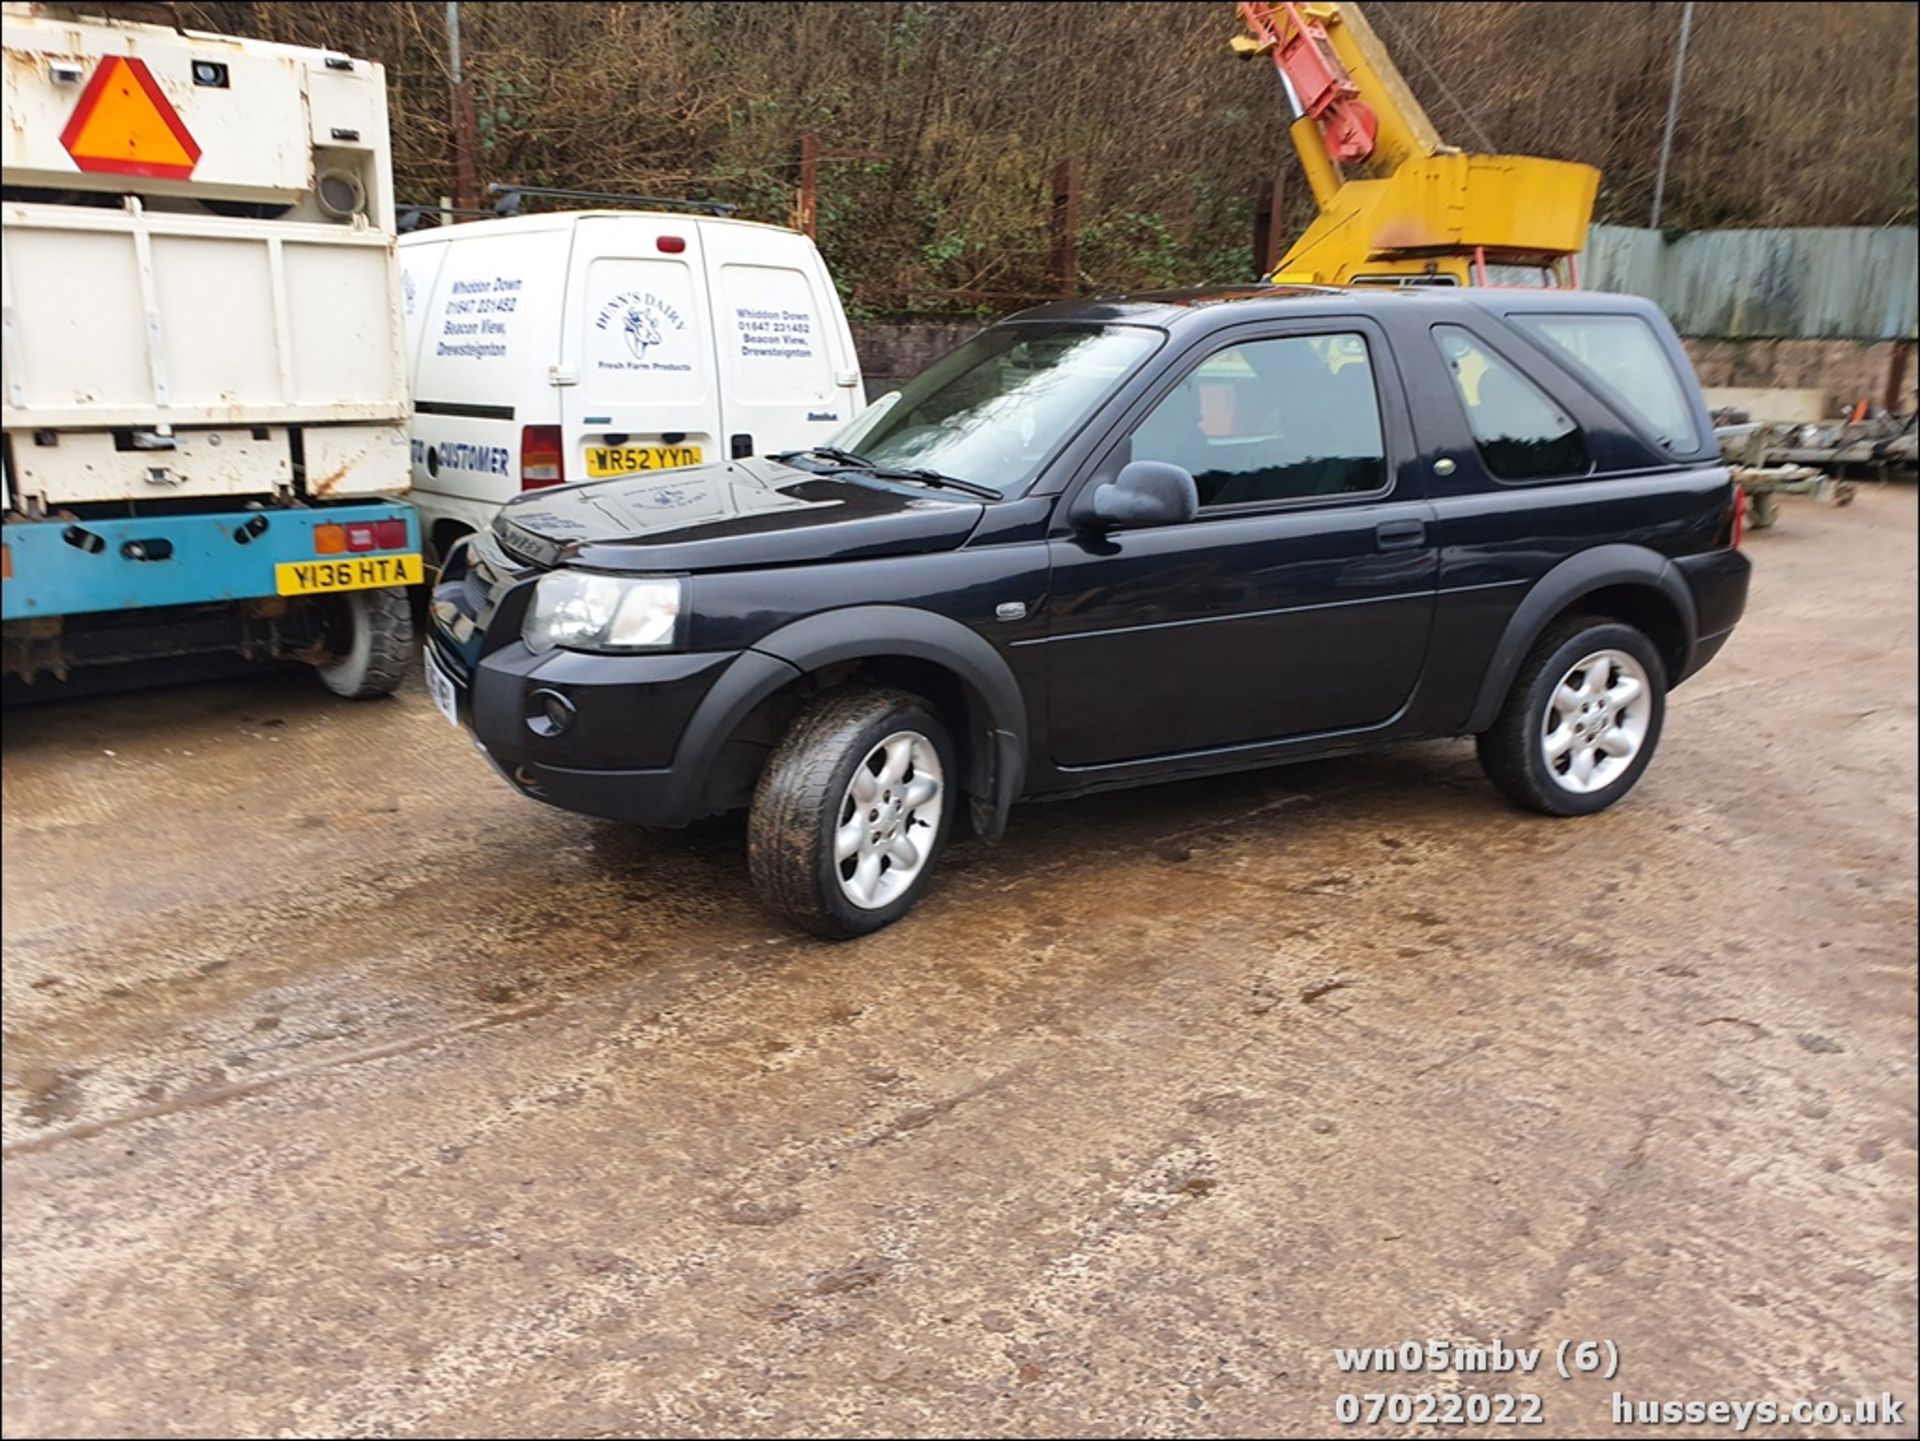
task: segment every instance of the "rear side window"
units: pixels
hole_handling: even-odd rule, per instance
[[[1586,439],[1573,419],[1530,380],[1461,327],[1437,326],[1433,332],[1455,381],[1473,435],[1489,472],[1502,481],[1528,481],[1582,475],[1590,468]]]
[[[1231,346],[1207,358],[1143,421],[1132,437],[1132,459],[1170,462],[1194,475],[1202,508],[1370,493],[1386,488],[1387,471],[1380,413],[1371,358],[1365,339],[1356,332],[1251,341]]]
[[[1657,434],[1666,446],[1690,452],[1698,443],[1691,403],[1656,334],[1643,318],[1627,315],[1527,315],[1510,317],[1519,326],[1553,343],[1580,367],[1617,393]]]

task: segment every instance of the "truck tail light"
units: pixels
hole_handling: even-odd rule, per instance
[[[385,520],[322,524],[315,527],[313,533],[314,550],[316,555],[329,555],[405,549],[408,542],[406,523],[402,520]]]
[[[1734,489],[1734,500],[1730,536],[1730,547],[1736,550],[1741,548],[1744,536],[1748,503],[1745,488],[1736,482]]]
[[[565,479],[561,426],[523,426],[521,434],[521,487],[524,492],[563,484]]]

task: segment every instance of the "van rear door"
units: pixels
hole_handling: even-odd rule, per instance
[[[810,241],[795,232],[735,222],[707,221],[702,222],[713,292],[725,428],[731,454],[767,454],[822,443],[865,405],[851,340],[824,265]]]
[[[666,215],[587,216],[579,219],[569,274],[562,351],[564,453],[567,480],[639,473],[725,459],[699,227],[689,218]]]

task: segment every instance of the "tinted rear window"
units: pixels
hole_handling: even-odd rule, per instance
[[[1569,315],[1533,314],[1511,316],[1512,321],[1533,334],[1549,341],[1580,368],[1604,384],[1648,424],[1669,448],[1692,452],[1699,443],[1690,398],[1652,327],[1643,318],[1631,315]]]
[[[1472,433],[1489,472],[1500,480],[1521,482],[1583,475],[1589,470],[1589,453],[1584,435],[1573,420],[1536,385],[1463,328],[1437,325],[1433,333],[1453,376]]]

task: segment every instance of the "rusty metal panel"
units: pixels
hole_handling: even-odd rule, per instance
[[[1684,335],[1730,338],[1828,338],[1882,340],[1914,337],[1920,316],[1920,233],[1913,228],[1821,228],[1703,231],[1667,239],[1659,232],[1627,227],[1595,225],[1582,261],[1582,281],[1591,289],[1640,294],[1657,301]]]

